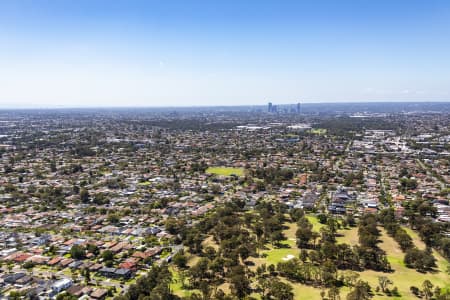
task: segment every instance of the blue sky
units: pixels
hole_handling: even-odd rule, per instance
[[[163,0],[159,1],[39,0],[0,0],[0,107],[99,106],[159,106],[264,104],[269,100],[275,103],[306,102],[393,101],[450,101],[450,1],[417,0],[354,0],[266,1],[262,0],[216,1]]]

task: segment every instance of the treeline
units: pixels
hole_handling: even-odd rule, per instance
[[[414,244],[412,239],[404,229],[398,223],[395,218],[394,209],[386,209],[381,211],[379,215],[379,220],[384,226],[388,234],[396,240],[403,252],[405,252],[404,262],[407,267],[415,269],[420,272],[426,272],[431,270],[436,267],[436,260],[432,253],[431,249],[428,247],[424,250],[418,249]]]
[[[359,241],[360,245],[359,250],[359,254],[364,268],[379,271],[391,271],[391,266],[387,259],[386,255],[384,251],[377,246],[380,242],[379,238],[381,235],[379,229],[377,228],[378,222],[376,215],[370,214],[365,214],[360,218],[358,227]]]
[[[340,117],[336,117],[328,119],[322,120],[316,125],[318,128],[322,128],[327,129],[327,131],[330,135],[334,135],[347,137],[351,137],[353,132],[360,132],[362,128],[368,130],[392,130],[393,127],[396,131],[400,131],[404,125],[399,121],[392,118],[362,118]]]
[[[394,239],[399,245],[403,252],[415,246],[412,239],[408,234],[398,223],[395,218],[394,209],[385,209],[380,212],[379,217],[380,222],[384,227],[389,235],[394,238]]]
[[[277,186],[282,185],[282,183],[288,180],[291,180],[294,176],[294,171],[290,169],[286,168],[273,167],[270,167],[266,168],[258,168],[254,170],[249,170],[250,176],[253,177],[264,180],[265,184],[279,185]]]
[[[450,238],[443,233],[450,232],[450,223],[436,222],[434,218],[437,213],[436,208],[428,200],[422,199],[419,194],[417,198],[418,199],[405,203],[405,215],[408,219],[409,225],[418,232],[420,237],[427,247],[436,249],[438,251],[448,260],[450,260]]]
[[[176,300],[181,299],[181,298],[173,294],[170,288],[170,285],[172,281],[172,275],[167,265],[164,264],[160,266],[155,265],[151,269],[147,274],[138,278],[135,284],[130,285],[127,291],[124,295],[115,296],[115,300]]]

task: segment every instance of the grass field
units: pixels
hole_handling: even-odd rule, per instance
[[[323,135],[327,133],[327,129],[319,128],[313,128],[312,130],[311,128],[311,133],[321,135]]]
[[[351,227],[351,228],[338,231],[339,236],[336,239],[338,244],[339,243],[346,243],[353,246],[353,245],[357,245],[359,241],[358,232],[358,231],[357,227]]]
[[[316,216],[312,215],[308,215],[306,216],[309,221],[313,226],[313,231],[320,232],[320,229],[326,225],[320,223],[317,218]]]
[[[244,168],[223,167],[222,167],[209,167],[206,171],[206,173],[219,175],[226,176],[236,175],[237,176],[243,176],[244,174]]]

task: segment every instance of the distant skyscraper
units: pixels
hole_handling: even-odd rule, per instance
[[[268,111],[269,113],[272,112],[272,102],[269,102],[268,105]]]
[[[296,110],[297,114],[300,114],[301,112],[301,103],[297,103],[297,109]]]
[[[278,106],[277,105],[273,105],[271,109],[271,112],[276,113],[278,112]]]

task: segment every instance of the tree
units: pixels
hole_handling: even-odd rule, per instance
[[[324,224],[327,222],[327,218],[328,219],[326,214],[321,214],[317,215],[317,216],[319,223]]]
[[[335,265],[332,260],[326,260],[321,266],[321,274],[322,282],[327,286],[332,286],[336,278],[337,273],[337,269]]]
[[[114,253],[110,250],[106,250],[101,253],[101,258],[105,261],[110,261],[114,260]]]
[[[95,255],[98,255],[100,251],[98,247],[96,245],[92,244],[87,244],[86,249],[89,253],[91,253]]]
[[[11,291],[9,294],[9,295],[8,299],[13,300],[19,300],[23,299],[23,292],[15,291]]]
[[[90,271],[89,268],[84,268],[86,269],[83,269],[81,273],[84,277],[85,279],[85,283],[88,284],[89,284],[89,283],[91,279],[90,275]]]
[[[303,263],[306,262],[309,256],[308,253],[308,251],[304,249],[301,249],[299,256],[299,258]]]
[[[23,267],[29,271],[31,274],[33,267],[34,269],[34,263],[31,261],[26,261],[23,265]]]
[[[231,272],[230,277],[231,289],[233,293],[237,298],[242,299],[251,292],[250,283],[250,282],[245,273],[245,271],[243,267],[239,265],[239,266],[234,267]]]
[[[107,218],[108,222],[112,223],[110,224],[115,224],[119,223],[120,219],[118,215],[115,213],[110,213]]]
[[[209,260],[206,258],[201,258],[196,264],[189,269],[190,281],[191,285],[195,287],[198,287],[202,280],[207,278],[210,277],[210,273],[208,272],[208,268]]]
[[[52,172],[56,172],[57,170],[57,169],[55,161],[51,161],[50,166],[50,171]]]
[[[74,194],[79,194],[80,193],[80,189],[78,185],[73,185],[73,188],[72,189]]]
[[[351,270],[344,272],[343,278],[344,284],[350,287],[353,287],[357,282],[360,276],[360,274],[354,271],[349,271]]]
[[[219,184],[216,184],[212,185],[211,189],[212,193],[216,195],[219,194],[220,194],[221,190],[221,186]]]
[[[245,245],[241,245],[237,250],[239,254],[240,258],[241,256],[242,261],[244,261],[250,256],[250,252],[249,248]]]
[[[71,257],[74,259],[83,259],[85,256],[85,249],[81,246],[76,244],[72,246],[70,250]]]
[[[160,266],[156,265],[151,268],[147,274],[138,278],[135,284],[131,284],[129,288],[126,293],[122,296],[116,297],[116,300],[135,300],[139,299],[156,300],[170,300],[181,299],[173,294],[170,289],[170,284],[172,281],[172,274],[165,263]]]
[[[420,272],[425,272],[431,269],[436,266],[436,260],[432,254],[431,251],[424,250],[420,250],[414,247],[414,248],[409,249],[406,253],[404,259],[405,265],[410,268],[414,268],[418,270]]]
[[[303,216],[297,221],[298,228],[296,232],[297,246],[300,248],[307,248],[309,244],[313,237],[312,225],[307,218]]]
[[[187,260],[186,256],[181,251],[174,255],[172,260],[175,265],[179,268],[182,269],[186,268]]]
[[[328,296],[329,300],[340,300],[340,291],[338,287],[334,286],[332,286],[328,291]]]
[[[80,199],[82,203],[88,203],[90,198],[89,192],[85,189],[83,189],[85,188],[81,189],[80,194]]]
[[[370,291],[371,293],[370,285],[366,282],[359,280],[355,285],[353,289],[347,296],[347,300],[367,300],[371,298],[371,296]]]
[[[433,294],[432,290],[434,286],[429,280],[425,280],[422,285],[424,296],[426,300],[432,299],[431,298]]]
[[[174,235],[178,234],[183,227],[184,226],[184,222],[181,220],[170,217],[166,220],[165,224],[165,228],[169,233]]]
[[[12,270],[14,266],[14,264],[11,260],[9,263],[8,261],[7,268],[9,273],[11,273]]]
[[[352,227],[356,226],[356,222],[354,216],[352,215],[347,215],[346,217],[346,221],[349,226]]]
[[[415,286],[411,286],[410,289],[411,293],[412,293],[417,296],[419,296],[420,291],[419,288],[418,288]]]
[[[388,277],[384,276],[379,276],[378,279],[379,285],[383,293],[385,293],[388,285],[393,284],[393,283]]]
[[[199,287],[197,288],[201,291],[203,298],[204,299],[209,299],[211,298],[212,288],[209,282],[204,280],[199,283]]]
[[[302,218],[304,216],[304,212],[303,209],[299,208],[295,208],[291,210],[290,210],[289,214],[293,222],[298,222],[300,218]]]
[[[273,231],[270,235],[270,240],[272,244],[273,245],[277,245],[286,238],[281,230],[275,230],[277,231]]]
[[[269,280],[268,291],[267,295],[269,299],[280,300],[292,300],[294,296],[293,291],[292,285],[282,282],[274,277],[273,279]]]
[[[260,276],[263,275],[258,273],[257,282],[256,291],[261,295],[261,299],[266,299],[266,295],[268,291],[269,285],[270,284],[269,279],[267,276]]]

